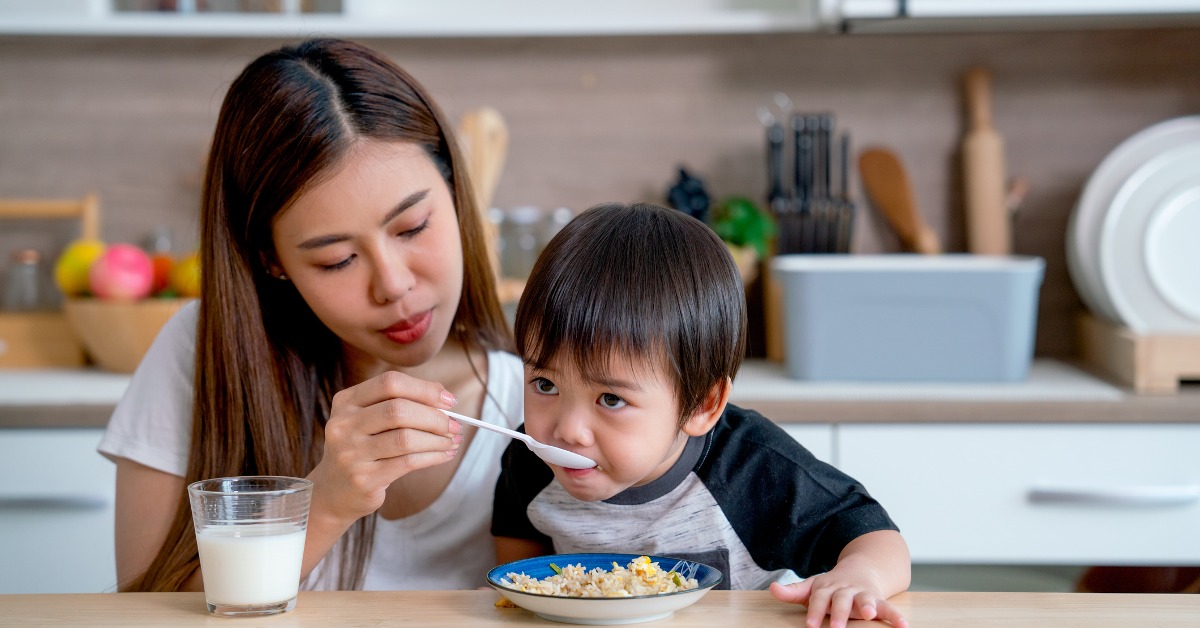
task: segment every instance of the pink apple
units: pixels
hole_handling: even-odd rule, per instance
[[[92,263],[89,272],[89,282],[92,293],[98,298],[117,300],[135,300],[147,296],[151,291],[154,275],[153,261],[142,249],[129,244],[114,244],[108,247],[103,254]]]

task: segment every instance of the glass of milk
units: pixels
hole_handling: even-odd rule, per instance
[[[207,606],[212,614],[226,616],[249,616],[282,613],[294,608],[299,586],[312,486],[312,481],[299,478],[271,476],[241,476],[205,480],[189,484],[188,490],[198,547]]]

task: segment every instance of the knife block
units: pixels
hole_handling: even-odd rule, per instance
[[[1149,335],[1139,334],[1123,326],[1117,325],[1085,312],[1078,320],[1079,341],[1083,360],[1120,383],[1131,386],[1136,393],[1178,393],[1180,380],[1200,379],[1200,334],[1161,334]]]

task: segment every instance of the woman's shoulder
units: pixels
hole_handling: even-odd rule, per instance
[[[179,309],[168,319],[160,333],[175,336],[183,336],[194,340],[196,336],[199,317],[200,305],[199,299],[191,299],[181,305]]]
[[[190,367],[195,351],[199,313],[199,299],[192,299],[182,305],[162,326],[142,361],[138,371],[156,370],[164,366],[185,363]]]
[[[191,424],[196,329],[199,313],[199,303],[194,300],[184,304],[163,326],[133,375],[129,385],[109,420],[99,451],[111,459],[125,458],[171,474],[182,476],[186,470]]]

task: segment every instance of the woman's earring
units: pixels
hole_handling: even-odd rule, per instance
[[[287,275],[282,273],[281,273],[275,277],[279,280],[283,281],[287,281],[288,279]]]

